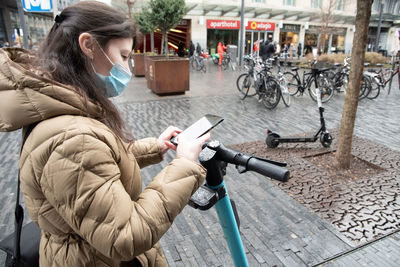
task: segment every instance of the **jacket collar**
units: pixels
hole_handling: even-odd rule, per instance
[[[5,49],[0,49],[0,131],[12,131],[39,121],[49,118],[62,115],[77,115],[95,117],[99,117],[101,113],[101,107],[90,101],[85,101],[85,98],[81,96],[71,87],[46,78],[34,73],[27,67],[34,57],[32,53],[20,48],[7,48]]]

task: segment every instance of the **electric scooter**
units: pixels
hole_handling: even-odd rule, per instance
[[[280,137],[280,135],[268,129],[267,130],[267,134],[266,143],[269,148],[275,148],[281,143],[288,143],[309,142],[315,142],[318,138],[318,136],[323,147],[330,147],[333,139],[331,135],[327,130],[325,124],[325,120],[323,115],[324,109],[322,106],[321,97],[321,93],[319,88],[316,88],[317,99],[320,117],[321,126],[315,134],[311,137],[298,137],[288,138]]]
[[[207,169],[206,184],[201,186],[192,196],[189,202],[190,207],[202,210],[207,210],[215,205],[218,217],[233,260],[236,267],[249,267],[239,230],[239,220],[234,202],[230,200],[226,186],[224,182],[224,177],[226,174],[226,168],[228,163],[235,164],[239,173],[243,173],[247,171],[253,171],[277,180],[284,182],[288,181],[290,174],[289,170],[285,168],[286,163],[274,161],[250,155],[246,155],[225,147],[224,145],[217,141],[211,141],[203,146],[203,149],[199,156],[200,163]]]

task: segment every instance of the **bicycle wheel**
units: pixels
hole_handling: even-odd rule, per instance
[[[287,87],[290,95],[292,96],[296,94],[298,92],[299,88],[299,82],[296,77],[292,72],[287,72],[283,73],[283,74],[286,81]]]
[[[359,100],[366,98],[369,94],[371,90],[371,84],[368,78],[364,75],[363,74],[361,82],[360,91]]]
[[[278,82],[274,79],[271,78],[269,79],[264,80],[263,84],[264,85],[260,86],[265,88],[260,88],[260,95],[262,102],[266,108],[271,109],[275,108],[278,104],[281,98],[279,86]]]
[[[228,66],[228,62],[226,58],[223,58],[222,61],[221,66],[222,64],[222,69],[225,70],[226,70]]]
[[[285,106],[289,107],[290,105],[290,95],[285,78],[286,77],[281,77],[280,82],[279,80],[280,90],[281,97]]]
[[[243,99],[247,96],[253,96],[257,93],[253,86],[253,79],[250,74],[246,73],[244,73],[239,76],[236,83],[237,85],[237,89],[238,89],[240,93],[241,99]],[[244,96],[243,98],[241,97]]]
[[[321,95],[321,102],[324,103],[328,101],[332,98],[334,91],[332,83],[331,83],[325,75],[317,75],[317,80]],[[309,86],[309,93],[311,98],[316,102],[317,102],[317,97],[314,79],[313,77]]]
[[[344,73],[339,76],[340,81],[339,82],[340,85],[339,92],[344,92],[345,94],[348,86],[349,80],[349,75],[346,73]]]
[[[380,92],[381,86],[382,85],[381,78],[380,76],[376,75],[377,76],[372,76],[370,77],[371,87],[370,93],[367,96],[368,99],[374,99],[378,97]]]

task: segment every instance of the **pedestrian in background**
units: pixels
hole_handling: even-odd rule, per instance
[[[217,48],[217,52],[219,56],[219,66],[223,65],[222,64],[223,57],[225,53],[226,49],[226,46],[222,43],[224,42],[219,42]]]
[[[130,57],[135,29],[131,21],[126,19],[126,15],[100,2],[87,2],[83,1],[66,8],[58,15],[37,56],[22,49],[10,48],[0,49],[0,131],[11,131],[35,125],[24,146],[20,161],[20,172],[21,188],[29,215],[41,229],[40,254],[40,266],[166,266],[167,262],[158,242],[170,227],[175,218],[187,204],[190,197],[205,179],[206,171],[196,160],[208,135],[192,141],[180,140],[177,147],[169,142],[170,138],[177,135],[181,130],[171,126],[158,137],[135,140],[127,130],[119,112],[109,97],[115,97],[124,91],[131,78],[128,63]],[[176,158],[168,165],[142,191],[142,180],[140,168],[160,162],[168,149],[176,150]]]
[[[202,50],[200,44],[198,43],[197,42],[196,49],[197,56],[200,56],[202,54]]]
[[[302,45],[303,44],[299,43],[297,49],[297,54],[299,60],[302,52]]]
[[[293,59],[293,55],[295,54],[295,47],[293,43],[290,43],[289,48],[288,47],[289,51],[290,59]]]
[[[185,53],[185,44],[184,46],[183,42],[179,42],[178,46],[177,53],[179,57],[184,57]]]
[[[261,45],[260,52],[260,56],[261,56],[263,61],[267,60],[268,58],[272,57],[276,50],[276,48],[273,42],[272,43],[272,39],[269,39]]]
[[[189,56],[191,59],[194,54],[195,50],[195,46],[192,41],[190,41],[189,52]]]

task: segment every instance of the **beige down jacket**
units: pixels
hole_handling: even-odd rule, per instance
[[[162,158],[155,137],[138,140],[128,150],[128,145],[115,136],[110,129],[97,120],[88,115],[98,113],[99,107],[91,103],[85,105],[82,98],[67,86],[62,85],[38,76],[24,68],[28,55],[23,49],[0,49],[0,131],[13,131],[40,121],[27,139],[20,158],[21,178],[21,188],[29,215],[41,227],[40,266],[119,266],[122,261],[131,261],[136,258],[144,266],[167,266],[166,260],[158,244],[159,240],[171,225],[174,219],[186,205],[190,197],[205,179],[205,169],[198,164],[184,158],[176,158],[156,176],[150,184],[143,190],[140,168],[160,162]]]

